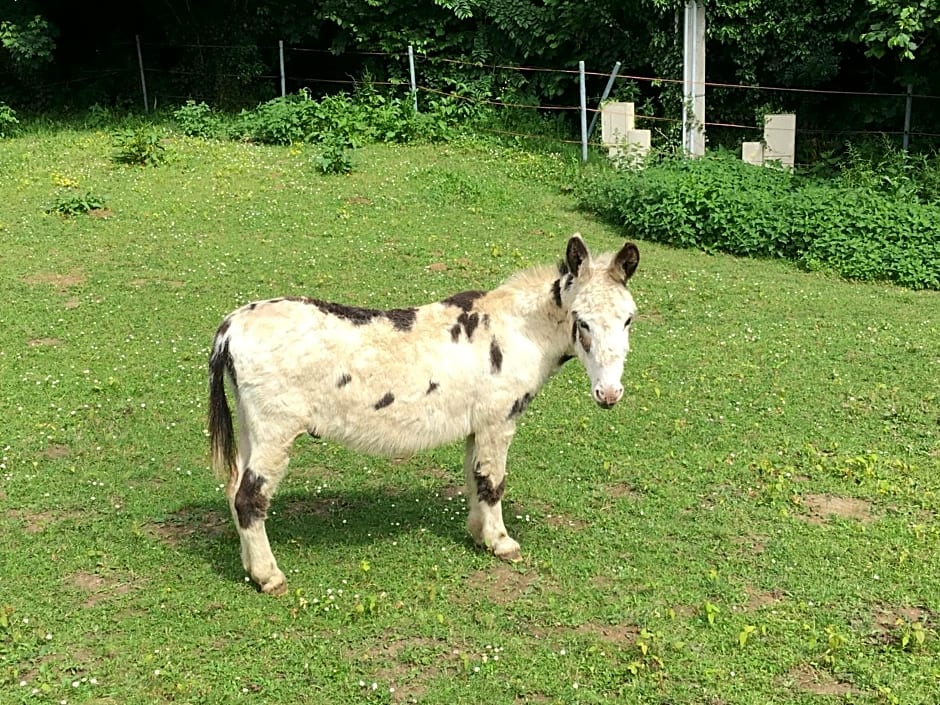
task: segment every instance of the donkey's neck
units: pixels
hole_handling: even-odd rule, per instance
[[[517,320],[517,329],[538,345],[547,364],[545,377],[556,371],[560,360],[571,352],[569,312],[561,303],[557,282],[560,278],[558,270],[552,267],[539,267],[519,272],[490,293],[494,303]]]

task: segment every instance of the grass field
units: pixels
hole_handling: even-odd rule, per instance
[[[393,307],[438,300],[460,290],[493,286],[519,267],[560,260],[566,237],[579,230],[595,250],[619,247],[619,233],[576,211],[567,190],[578,169],[570,159],[482,145],[367,147],[357,151],[352,175],[320,176],[312,147],[270,148],[166,136],[168,163],[151,169],[114,164],[108,133],[61,129],[0,141],[0,703],[27,703],[602,703],[750,705],[835,702],[933,705],[940,701],[940,294],[842,281],[775,262],[742,260],[640,243],[642,261],[631,286],[642,313],[634,328],[622,403],[608,413],[594,407],[583,370],[570,363],[530,406],[510,451],[506,524],[524,548],[525,561],[508,566],[475,549],[465,532],[460,445],[396,461],[356,455],[312,439],[300,440],[268,523],[273,549],[290,582],[287,596],[271,599],[245,580],[221,485],[209,470],[205,426],[206,362],[212,336],[223,314],[252,299],[303,294],[369,307]],[[76,198],[104,202],[89,214],[60,215]]]

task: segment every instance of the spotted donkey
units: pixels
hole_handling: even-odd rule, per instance
[[[558,268],[542,267],[519,272],[493,291],[467,291],[421,307],[380,311],[303,298],[280,298],[248,304],[227,315],[216,332],[209,364],[209,430],[214,468],[228,477],[226,493],[240,539],[242,564],[264,593],[284,594],[286,581],[270,549],[264,523],[269,502],[286,470],[290,445],[306,432],[363,452],[389,455],[406,454],[466,438],[464,466],[469,504],[468,530],[475,542],[504,560],[520,560],[520,545],[506,533],[501,509],[508,449],[519,418],[544,383],[568,360],[577,356],[590,376],[593,400],[602,408],[611,408],[624,394],[621,379],[636,304],[625,286],[639,264],[639,248],[628,242],[616,253],[593,258],[577,233],[567,243],[565,258]],[[238,421],[237,445],[225,390],[225,377],[234,391]]]

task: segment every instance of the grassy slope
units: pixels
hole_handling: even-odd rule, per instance
[[[298,293],[380,308],[435,300],[462,289],[492,286],[520,266],[559,259],[566,235],[580,229],[594,248],[614,249],[618,233],[576,212],[558,188],[575,173],[566,160],[481,147],[368,147],[359,152],[349,177],[320,177],[308,148],[286,149],[169,139],[173,163],[152,170],[112,165],[105,133],[61,131],[0,142],[0,416],[3,430],[0,484],[0,690],[3,702],[142,703],[165,702],[560,702],[810,703],[827,694],[860,702],[934,703],[940,696],[940,572],[938,403],[940,300],[938,294],[847,283],[772,263],[713,257],[641,243],[642,263],[632,287],[642,309],[625,378],[627,398],[609,414],[592,407],[582,370],[570,364],[529,408],[511,452],[506,514],[527,561],[509,568],[474,550],[465,535],[458,446],[391,463],[306,440],[299,443],[268,527],[275,552],[289,576],[290,595],[270,600],[244,582],[222,493],[209,471],[203,429],[206,357],[213,330],[225,312],[253,298]],[[108,217],[46,215],[43,210],[64,195],[88,190],[107,197]]]

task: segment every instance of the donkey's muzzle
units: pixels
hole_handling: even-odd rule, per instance
[[[593,396],[595,401],[601,408],[610,409],[622,398],[624,390],[621,385],[616,387],[609,387],[603,388],[599,387],[595,387],[593,391]]]

